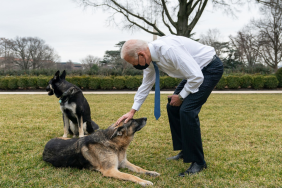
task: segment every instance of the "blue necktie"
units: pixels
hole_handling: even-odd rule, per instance
[[[160,85],[159,70],[157,65],[156,62],[152,61],[153,64],[155,69],[156,74],[155,87],[155,101],[154,114],[157,121],[161,115],[160,108]]]

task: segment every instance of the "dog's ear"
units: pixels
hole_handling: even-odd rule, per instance
[[[117,136],[121,136],[122,134],[122,132],[124,128],[124,119],[120,124],[116,125],[114,125],[114,132],[113,132],[111,137],[109,138],[111,139]]]
[[[123,132],[124,127],[118,127],[117,129],[116,127],[111,137],[109,138],[111,139],[117,136],[121,136],[122,134],[122,130]]]
[[[58,70],[55,74],[53,78],[55,80],[57,80],[59,77],[60,71]]]
[[[60,77],[60,79],[65,79],[66,75],[66,71],[64,70]]]

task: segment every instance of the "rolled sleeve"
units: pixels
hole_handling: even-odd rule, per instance
[[[178,94],[180,94],[182,98],[186,98],[190,93],[196,93],[199,89],[200,85],[203,83],[204,77],[203,75],[200,67],[187,50],[186,51],[184,47],[181,48],[176,50],[173,48],[171,48],[166,52],[167,56],[176,69],[180,72],[187,81],[181,92]]]

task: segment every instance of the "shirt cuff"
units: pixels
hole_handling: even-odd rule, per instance
[[[137,111],[139,111],[140,108],[142,104],[135,102],[134,103],[132,107],[132,109],[133,109]]]
[[[188,92],[183,88],[181,92],[178,94],[184,99],[191,93],[189,92]]]

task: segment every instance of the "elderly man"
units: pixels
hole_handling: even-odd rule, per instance
[[[206,101],[213,89],[220,79],[223,73],[223,65],[220,59],[216,56],[214,48],[209,46],[204,45],[185,37],[171,35],[160,38],[148,44],[144,41],[140,40],[130,40],[125,43],[121,50],[121,58],[131,64],[138,69],[143,70],[143,81],[134,98],[134,103],[131,110],[116,121],[118,123],[125,119],[125,122],[133,118],[135,112],[139,110],[149,93],[158,78],[159,69],[172,77],[183,79],[176,89],[173,95],[168,96],[167,112],[168,114],[174,150],[180,150],[180,153],[175,156],[168,158],[168,160],[174,160],[183,159],[183,163],[192,163],[186,171],[179,174],[179,176],[185,176],[185,174],[193,174],[201,171],[208,166],[204,159],[200,127],[200,123],[198,115],[202,106]],[[160,112],[155,113],[156,118],[160,117]],[[155,98],[156,103],[159,99]],[[157,90],[157,81],[155,91]]]

